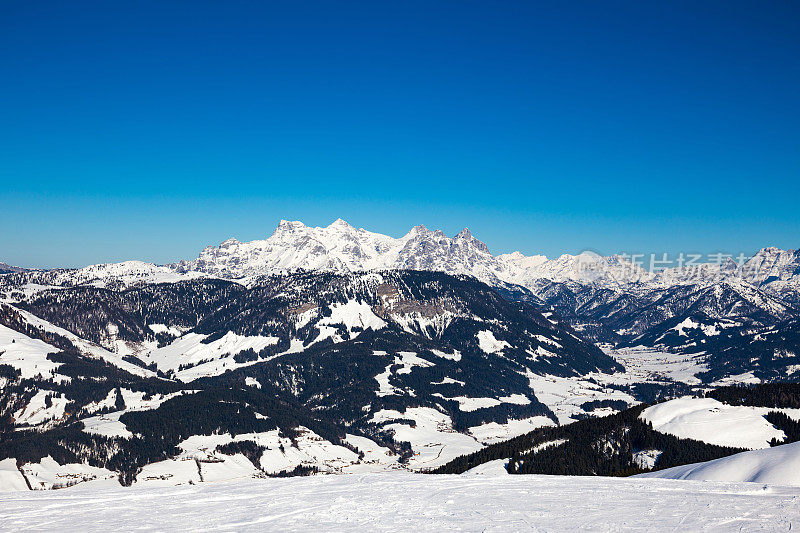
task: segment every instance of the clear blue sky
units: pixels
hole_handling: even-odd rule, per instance
[[[496,253],[515,250],[552,255],[589,249],[601,252],[750,252],[767,245],[798,248],[800,236],[800,3],[792,1],[548,2],[457,1],[350,2],[204,1],[56,2],[5,0],[0,9],[0,261],[29,267],[75,266],[128,259],[164,262],[194,257],[202,247],[234,236],[242,240],[267,237],[282,217],[325,226],[339,216],[360,227],[397,236],[419,223],[454,234],[466,225]]]

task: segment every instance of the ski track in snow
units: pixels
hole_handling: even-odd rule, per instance
[[[649,479],[495,475],[489,470],[484,475],[462,476],[441,476],[394,473],[255,480],[141,490],[134,488],[74,488],[58,491],[0,494],[0,531],[35,530],[101,532],[133,528],[142,531],[492,531],[698,531],[787,531],[800,521],[800,488],[744,483],[701,482]]]

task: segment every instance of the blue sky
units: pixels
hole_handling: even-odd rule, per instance
[[[800,3],[787,1],[661,2],[255,2],[48,2],[8,0],[0,8],[0,203],[0,261],[29,267],[74,266],[127,259],[166,262],[195,256],[202,247],[235,235],[241,241],[267,237],[282,217],[325,226],[339,216],[357,226],[399,237],[419,222],[453,235],[466,225],[496,253],[515,250],[552,256],[589,249],[601,252],[751,252],[768,245],[797,249],[800,240]]]

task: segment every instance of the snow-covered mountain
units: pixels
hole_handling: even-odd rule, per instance
[[[539,432],[532,447],[563,440],[566,433],[546,428],[613,413],[621,415],[608,437],[631,422],[626,407],[726,384],[800,379],[800,312],[798,252],[766,248],[742,265],[731,262],[649,272],[622,256],[603,257],[591,252],[550,258],[513,253],[495,256],[466,229],[451,237],[418,225],[400,239],[369,232],[339,220],[322,229],[284,220],[269,238],[246,243],[231,239],[203,250],[196,259],[163,266],[134,261],[69,269],[12,271],[0,274],[0,432],[14,437],[0,439],[0,472],[10,459],[27,466],[11,477],[53,488],[76,477],[99,480],[117,475],[123,483],[163,484],[196,482],[239,473],[248,476],[432,468],[532,430]],[[730,453],[710,441],[700,446],[652,434],[653,428],[639,428],[671,451],[687,446],[708,459]],[[633,441],[622,451],[628,469],[648,461]],[[777,434],[756,417],[750,422],[761,428],[759,446]],[[546,453],[590,456],[593,452],[568,446]],[[548,463],[540,463],[513,462],[518,474]],[[671,465],[686,463],[672,455]],[[602,423],[591,431],[608,432]]]
[[[762,287],[774,284],[774,290],[800,289],[800,251],[765,248],[741,265],[729,258],[719,264],[709,263],[664,269],[657,272],[648,271],[631,258],[617,255],[605,257],[589,251],[574,255],[565,254],[551,260],[543,255],[526,256],[518,252],[493,256],[483,242],[475,238],[467,228],[450,238],[439,230],[432,231],[421,225],[413,228],[404,236],[396,238],[355,228],[340,218],[326,227],[309,227],[300,222],[281,221],[278,227],[268,239],[243,243],[231,238],[219,245],[206,247],[195,260],[180,262],[169,267],[181,272],[200,272],[227,278],[239,278],[303,269],[345,272],[395,269],[432,270],[471,275],[487,283],[505,282],[532,288],[542,280],[559,283],[572,282],[622,290],[633,287],[657,289],[677,285],[737,279]]]
[[[439,272],[392,270],[344,274],[306,271],[267,277],[248,287],[229,280],[204,278],[115,289],[90,285],[38,289],[11,303],[0,303],[0,432],[11,436],[0,441],[0,461],[10,458],[26,465],[25,479],[54,488],[69,472],[91,479],[117,475],[126,483],[156,484],[197,482],[236,472],[252,475],[430,468],[504,438],[585,415],[596,406],[581,407],[587,400],[612,401],[619,409],[638,400],[623,387],[604,387],[595,380],[625,379],[622,365],[610,355],[586,341],[552,314],[542,314],[529,304],[510,301],[471,276],[453,276]],[[564,399],[569,387],[580,387],[581,395]]]
[[[196,259],[162,266],[137,261],[89,266],[82,269],[16,272],[0,275],[0,298],[19,302],[42,290],[55,287],[90,286],[115,290],[201,278],[228,279],[248,287],[256,286],[271,276],[300,271],[325,272],[344,274],[369,271],[412,270],[435,271],[473,276],[500,291],[508,299],[528,302],[543,310],[553,310],[587,338],[599,343],[627,346],[641,345],[684,353],[706,353],[709,359],[723,361],[722,353],[731,354],[731,344],[751,344],[782,323],[800,317],[800,251],[766,248],[739,265],[730,258],[720,264],[707,263],[652,272],[634,263],[629,256],[604,257],[590,251],[549,259],[542,255],[526,256],[518,252],[496,256],[466,228],[453,237],[417,225],[400,239],[355,228],[340,218],[326,227],[309,227],[299,222],[283,221],[268,239],[246,242],[230,239],[217,246],[206,247]],[[764,380],[783,375],[797,362],[784,358],[782,368],[768,361],[752,362],[742,354],[739,363],[723,365],[730,369],[760,366],[758,375]],[[683,328],[676,334],[677,324],[702,323],[706,329]],[[712,366],[713,379],[725,377]],[[722,338],[734,339],[723,347]],[[768,359],[774,355],[765,350],[763,356]]]
[[[541,255],[525,256],[519,252],[495,255],[466,228],[451,238],[439,230],[432,231],[421,225],[414,227],[404,236],[398,238],[355,228],[340,218],[326,227],[308,227],[301,222],[283,220],[268,239],[245,242],[232,238],[216,246],[209,246],[202,250],[196,259],[160,266],[137,261],[89,266],[81,269],[19,272],[5,279],[2,285],[29,283],[44,285],[78,285],[83,284],[119,286],[174,281],[188,277],[209,276],[247,281],[251,278],[300,270],[329,271],[342,273],[376,270],[425,270],[470,275],[492,285],[507,284],[519,285],[538,293],[549,283],[577,284],[621,292],[657,290],[682,285],[703,285],[735,280],[790,299],[800,293],[800,251],[765,248],[741,265],[730,259],[719,264],[705,263],[650,272],[629,257],[617,255],[606,257],[588,251],[575,255],[565,254],[553,259]]]
[[[320,270],[342,272],[397,269],[443,271],[455,274],[469,274],[489,282],[497,282],[508,268],[492,256],[485,244],[474,238],[466,228],[452,239],[439,230],[432,231],[421,225],[413,228],[403,237],[395,238],[354,228],[341,218],[326,227],[308,227],[300,222],[283,221],[269,238],[245,243],[230,238],[218,246],[208,246],[194,261],[183,261],[173,266],[178,272],[200,272],[227,278],[240,278],[299,270]]]
[[[170,265],[178,272],[199,272],[227,278],[241,278],[303,269],[345,272],[395,269],[441,271],[456,274],[468,274],[490,284],[502,282],[526,285],[535,280],[543,279],[560,282],[627,284],[651,277],[644,270],[617,256],[605,258],[589,251],[576,255],[563,255],[553,261],[542,255],[527,257],[518,252],[496,256],[466,228],[453,237],[449,237],[439,230],[432,231],[421,225],[413,228],[404,236],[397,238],[354,228],[341,218],[326,227],[309,227],[299,222],[283,221],[268,239],[243,243],[231,238],[219,245],[206,247],[195,260]]]
[[[24,272],[26,270],[25,269],[6,264],[7,263],[0,262],[0,274],[4,274],[20,272]]]

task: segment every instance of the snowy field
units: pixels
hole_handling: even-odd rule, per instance
[[[727,405],[711,398],[682,397],[654,405],[645,409],[639,418],[651,423],[656,431],[674,435],[678,437],[698,440],[712,444],[751,449],[767,448],[772,438],[783,441],[786,436],[783,431],[777,429],[763,417],[771,411],[782,412],[794,420],[800,420],[800,409],[782,408],[771,408]]]
[[[161,531],[419,531],[701,531],[788,531],[800,524],[800,489],[752,483],[701,482],[654,479],[490,475],[434,476],[396,472],[392,473],[253,480],[237,483],[219,483],[163,488],[133,489],[88,486],[52,491],[0,494],[0,531],[38,530],[87,532],[124,530]]]

